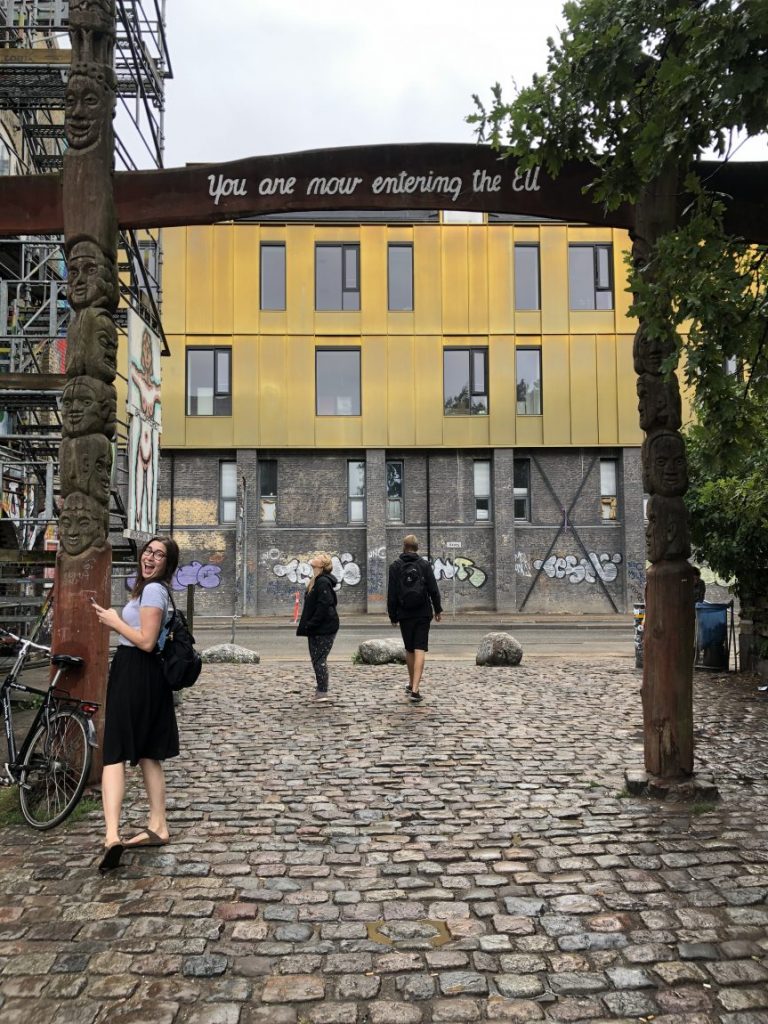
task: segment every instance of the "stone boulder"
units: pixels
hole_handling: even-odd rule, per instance
[[[363,664],[381,665],[394,663],[405,664],[405,650],[401,642],[388,639],[374,639],[363,641],[359,646],[354,660]]]
[[[489,632],[481,640],[476,658],[476,664],[482,666],[503,666],[520,664],[523,654],[523,649],[520,643],[508,633],[500,632]]]
[[[260,653],[235,644],[224,643],[208,647],[200,653],[204,664],[216,663],[255,664],[260,663]]]

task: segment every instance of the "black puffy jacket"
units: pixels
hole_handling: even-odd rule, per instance
[[[339,619],[337,611],[337,597],[335,589],[337,581],[333,573],[322,573],[316,577],[313,588],[305,594],[304,602],[301,616],[296,632],[298,636],[315,636],[335,634],[339,628]]]

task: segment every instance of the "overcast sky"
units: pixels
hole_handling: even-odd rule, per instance
[[[510,89],[513,74],[523,84],[546,63],[546,37],[556,32],[563,0],[361,0],[221,0],[215,6],[206,0],[171,0],[167,7],[168,33],[175,78],[167,85],[167,167],[190,161],[212,161],[314,148],[396,142],[473,141],[472,131],[463,119],[472,110],[472,92],[488,93],[488,87],[498,79]]]
[[[464,118],[473,108],[471,97],[475,91],[487,100],[491,84],[499,80],[510,97],[514,81],[526,86],[534,72],[545,70],[547,36],[556,35],[564,0],[321,0],[169,0],[167,5],[168,38],[175,77],[167,85],[165,166],[171,167],[190,162],[219,162],[257,155],[326,147],[399,142],[472,142],[474,137]],[[741,159],[768,159],[768,146],[764,140],[750,142],[738,153]]]

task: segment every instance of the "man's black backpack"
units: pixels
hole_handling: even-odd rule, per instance
[[[190,632],[186,618],[183,613],[176,608],[173,598],[169,591],[173,612],[170,620],[160,633],[157,652],[162,664],[164,676],[171,690],[179,690],[192,686],[200,675],[202,667],[202,659],[194,647],[194,637]]]
[[[418,561],[402,562],[399,576],[398,599],[400,607],[406,612],[417,611],[423,607],[427,599],[427,590],[423,572]]]

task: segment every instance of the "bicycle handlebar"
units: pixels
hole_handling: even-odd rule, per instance
[[[28,639],[24,639],[16,635],[3,627],[0,627],[0,633],[10,638],[16,643],[20,643],[29,649],[30,647],[43,652],[50,657],[51,652],[51,648],[43,645],[38,644]]]

